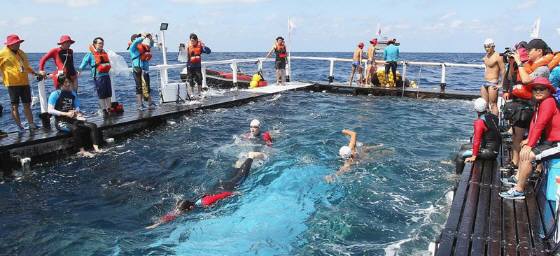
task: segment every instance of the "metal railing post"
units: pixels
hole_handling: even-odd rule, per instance
[[[328,78],[329,84],[333,83],[334,81],[334,59],[330,59],[329,74]]]
[[[401,62],[403,63],[403,72],[401,77],[402,83],[402,95],[400,96],[404,96],[405,90],[406,73],[407,69],[407,65],[406,61]]]
[[[206,65],[204,63],[201,65],[202,81],[202,87],[207,87],[207,82],[206,75],[207,77],[206,70]]]
[[[231,62],[231,66],[233,74],[232,81],[233,79],[233,86],[237,88],[238,84],[237,69],[237,64],[236,60],[233,60],[232,64]]]
[[[446,67],[445,63],[442,63],[441,65],[442,71],[441,76],[440,89],[440,93],[444,93],[445,92],[446,82]]]

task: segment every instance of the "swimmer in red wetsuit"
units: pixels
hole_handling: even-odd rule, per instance
[[[245,179],[248,176],[253,160],[252,158],[247,158],[241,167],[235,169],[235,173],[233,177],[226,181],[221,181],[214,190],[215,192],[211,194],[206,194],[194,202],[187,200],[181,200],[176,203],[176,208],[163,216],[154,224],[145,228],[152,229],[162,224],[173,221],[179,216],[185,213],[193,210],[197,208],[203,208],[210,207],[221,200],[237,194],[234,191],[236,187],[240,185]]]

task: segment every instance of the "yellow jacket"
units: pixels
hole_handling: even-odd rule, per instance
[[[30,65],[26,54],[22,51],[18,50],[17,54],[15,53],[7,47],[4,47],[0,52],[0,70],[2,73],[3,78],[3,82],[6,87],[13,86],[28,86],[29,84],[28,73],[32,73],[34,72]]]

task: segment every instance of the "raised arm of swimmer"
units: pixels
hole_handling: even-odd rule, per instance
[[[357,133],[350,130],[345,129],[341,131],[345,135],[350,136],[350,140],[348,145],[344,146],[339,149],[339,155],[344,161],[343,166],[339,168],[335,174],[325,176],[325,180],[329,183],[333,181],[336,176],[339,176],[346,172],[350,170],[350,167],[354,160],[356,156],[356,151]]]

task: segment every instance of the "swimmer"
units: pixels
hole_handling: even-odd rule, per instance
[[[350,130],[345,129],[341,132],[349,137],[350,135],[350,140],[348,146],[342,146],[339,150],[339,156],[344,160],[344,164],[339,169],[336,173],[329,175],[325,176],[325,182],[329,183],[333,182],[336,177],[341,175],[350,170],[351,165],[357,162],[359,154],[357,146],[361,146],[359,150],[361,154],[366,154],[373,151],[379,151],[380,155],[385,155],[388,153],[394,153],[391,151],[379,150],[385,146],[382,144],[374,145],[370,146],[360,145],[361,143],[357,142],[357,133]]]
[[[262,132],[261,131],[261,124],[259,120],[257,119],[253,119],[250,124],[250,132],[243,135],[243,138],[247,140],[251,140],[252,142],[256,142],[260,144],[264,144],[268,146],[272,146],[272,139],[269,132],[268,131]]]
[[[195,201],[181,200],[176,203],[175,209],[161,217],[153,224],[145,228],[147,229],[152,229],[157,227],[162,224],[170,222],[174,220],[181,215],[199,208],[206,208],[210,207],[221,200],[238,194],[235,190],[245,179],[248,176],[253,160],[252,158],[247,158],[244,162],[241,167],[234,169],[235,173],[232,178],[226,181],[221,181],[216,185],[211,194],[206,194]]]

